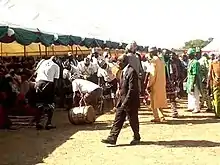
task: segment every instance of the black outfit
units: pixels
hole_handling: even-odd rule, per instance
[[[120,94],[116,108],[117,108],[115,118],[112,129],[111,129],[109,137],[105,140],[102,141],[102,142],[111,144],[116,142],[118,136],[122,128],[125,121],[127,115],[132,129],[134,134],[134,140],[139,141],[140,139],[139,131],[139,127],[138,110],[140,106],[138,80],[138,76],[135,70],[129,65],[126,71],[122,75],[120,81]]]
[[[46,127],[51,124],[52,117],[53,115],[55,99],[55,86],[54,82],[50,82],[41,80],[42,81],[37,82],[36,85],[36,105],[39,110],[36,116],[36,124],[39,125],[42,114],[45,113],[47,114],[48,118],[46,125]]]

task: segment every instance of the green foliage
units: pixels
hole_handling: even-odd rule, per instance
[[[202,48],[206,46],[213,41],[213,38],[209,38],[206,40],[198,39],[187,41],[189,42],[185,42],[185,46],[182,48],[186,49],[198,47]]]

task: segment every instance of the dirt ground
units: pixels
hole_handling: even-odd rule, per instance
[[[55,112],[54,122],[58,128],[50,131],[37,131],[33,128],[21,128],[18,130],[10,131],[0,130],[0,165],[33,165],[37,164],[60,165],[120,165],[124,164],[129,165],[147,165],[151,164],[156,165],[220,165],[220,125],[219,120],[213,119],[213,113],[207,113],[193,114],[184,111],[186,104],[184,100],[178,100],[180,119],[174,119],[167,117],[167,122],[162,124],[154,124],[149,122],[152,118],[152,114],[150,110],[143,106],[140,111],[140,131],[142,138],[141,144],[136,146],[130,146],[128,145],[132,137],[132,132],[129,126],[123,129],[120,135],[116,146],[109,146],[101,143],[100,140],[108,135],[114,115],[110,114],[106,114],[99,117],[93,125],[75,126],[70,124],[67,117],[67,112],[59,111]],[[166,115],[171,116],[170,109],[165,109]]]

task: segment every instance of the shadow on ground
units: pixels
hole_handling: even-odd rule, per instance
[[[179,146],[179,148],[184,147],[220,147],[220,143],[216,142],[209,141],[203,140],[176,140],[174,141],[141,141],[139,145],[155,145],[176,148],[174,147],[178,148]],[[120,145],[110,146],[107,147],[122,147],[133,146],[129,144],[118,144]]]
[[[168,120],[164,122],[158,123],[153,123],[149,121],[140,122],[140,125],[155,124],[160,124],[175,125],[179,125],[194,124],[203,124],[216,123],[220,123],[220,120],[213,118],[204,118],[204,117],[201,119],[192,119],[186,120],[178,119],[180,120],[176,119]]]
[[[102,130],[109,129],[108,121],[106,122],[97,122],[91,125],[74,126],[69,123],[67,115],[67,112],[56,112],[54,116],[54,122],[58,126],[57,129],[52,130],[48,131],[45,130],[41,131],[36,131],[35,128],[23,128],[16,130],[12,131],[0,130],[0,159],[1,165],[33,165],[38,163],[42,163],[44,158],[48,157],[48,155],[52,153],[55,149],[67,141],[70,140],[73,135],[79,131],[84,130]]]

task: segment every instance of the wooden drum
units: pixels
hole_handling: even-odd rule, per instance
[[[68,116],[70,123],[75,124],[73,125],[87,124],[95,122],[96,116],[96,114],[94,108],[91,106],[83,106],[79,107],[75,107],[69,110],[68,115]]]

